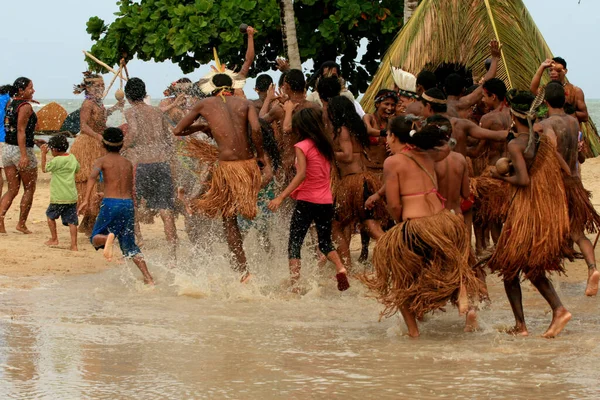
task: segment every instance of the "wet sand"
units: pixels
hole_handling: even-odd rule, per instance
[[[7,217],[8,234],[0,237],[0,398],[54,399],[59,398],[125,399],[236,398],[391,398],[578,398],[597,398],[600,369],[596,364],[600,340],[600,299],[584,297],[587,268],[582,260],[567,265],[568,276],[553,279],[563,301],[574,318],[557,339],[547,340],[540,337],[550,323],[550,308],[528,281],[522,285],[530,338],[513,337],[501,332],[515,322],[499,279],[488,277],[492,304],[479,312],[481,331],[469,334],[463,332],[464,321],[453,308],[427,316],[421,327],[420,339],[407,338],[405,325],[399,316],[377,322],[381,308],[355,279],[346,293],[337,292],[332,266],[320,271],[315,260],[305,256],[301,296],[287,291],[285,225],[277,225],[272,235],[276,252],[269,256],[252,231],[246,241],[249,264],[255,276],[248,285],[240,285],[225,256],[226,247],[208,224],[205,234],[210,239],[204,248],[191,250],[180,218],[177,223],[182,243],[178,268],[167,269],[162,224],[142,225],[149,268],[159,284],[154,288],[145,287],[133,263],[110,264],[80,235],[78,254],[68,251],[68,230],[59,225],[60,248],[47,248],[42,244],[49,236],[44,214],[48,200],[48,178],[39,181],[29,226],[35,234],[26,236],[13,231],[19,206],[13,206]],[[600,207],[600,160],[587,160],[583,170],[584,184],[596,194],[595,206]]]

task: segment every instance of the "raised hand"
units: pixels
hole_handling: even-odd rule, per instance
[[[490,52],[492,57],[496,58],[500,58],[501,56],[501,47],[502,47],[498,41],[496,40],[492,40],[490,43]]]

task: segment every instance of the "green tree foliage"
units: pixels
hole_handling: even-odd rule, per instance
[[[184,73],[189,73],[202,64],[208,64],[213,58],[213,47],[218,49],[219,57],[228,65],[241,67],[245,51],[245,38],[238,30],[240,23],[246,23],[255,27],[260,32],[255,35],[256,61],[251,71],[254,75],[274,68],[276,56],[284,54],[281,31],[280,12],[277,0],[153,0],[122,0],[117,2],[116,20],[108,26],[99,17],[92,17],[87,23],[87,31],[95,43],[90,52],[110,65],[117,65],[123,54],[127,60],[134,57],[146,61],[153,60],[157,62],[168,60],[178,64]],[[296,17],[298,40],[302,61],[313,60],[316,67],[325,61],[341,56],[342,75],[349,81],[352,92],[365,92],[368,81],[378,68],[378,62],[402,25],[403,15],[402,1],[394,0],[367,1],[363,0],[296,0],[294,5]],[[355,62],[362,38],[368,41],[366,52],[358,63]],[[98,66],[90,62],[90,67],[97,70]]]

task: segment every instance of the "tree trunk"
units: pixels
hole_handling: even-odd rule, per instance
[[[301,69],[301,62],[299,49],[297,40],[296,31],[295,16],[293,4],[293,0],[278,0],[282,24],[282,33],[284,45],[287,51],[288,60],[291,68],[294,69]]]
[[[404,24],[406,24],[418,6],[420,1],[416,0],[404,0]]]

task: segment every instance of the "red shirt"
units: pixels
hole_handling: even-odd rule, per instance
[[[290,196],[295,199],[316,204],[333,204],[333,199],[330,179],[331,167],[330,163],[319,151],[311,139],[306,139],[294,145],[303,152],[306,158],[306,174],[305,179],[300,185]]]

